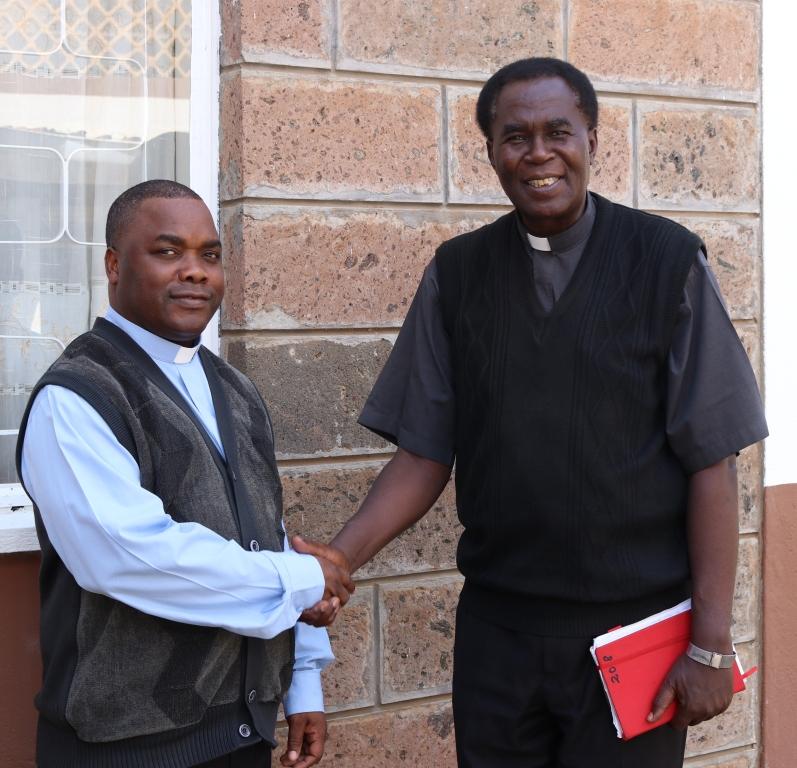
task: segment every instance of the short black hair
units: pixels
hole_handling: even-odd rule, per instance
[[[581,71],[567,62],[553,57],[534,57],[516,61],[505,66],[492,75],[484,85],[478,98],[476,110],[477,123],[485,137],[489,139],[491,125],[495,115],[497,100],[503,88],[510,83],[551,77],[560,78],[566,82],[576,96],[578,107],[586,119],[590,129],[598,127],[598,104],[595,90],[587,76]]]
[[[129,225],[138,206],[145,200],[154,198],[163,199],[188,198],[202,200],[200,196],[190,188],[176,181],[165,179],[154,179],[142,182],[128,189],[118,196],[109,209],[106,222],[106,247],[111,248],[115,247],[115,243],[122,230]]]

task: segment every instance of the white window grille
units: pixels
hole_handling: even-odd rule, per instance
[[[0,552],[36,548],[28,502],[15,476],[14,449],[20,419],[34,383],[70,340],[90,327],[107,306],[107,288],[104,270],[105,218],[110,202],[126,188],[149,178],[171,178],[193,186],[216,212],[216,164],[207,159],[217,157],[218,95],[218,12],[211,3],[192,3],[188,0],[5,0],[0,22]],[[209,335],[211,345],[218,338],[214,328]]]

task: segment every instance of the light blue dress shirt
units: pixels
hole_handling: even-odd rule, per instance
[[[324,576],[316,558],[291,551],[286,536],[284,552],[250,551],[197,523],[178,523],[165,513],[161,499],[141,487],[139,467],[131,455],[117,440],[108,425],[86,401],[66,387],[46,386],[40,391],[31,409],[22,452],[22,474],[25,485],[38,507],[52,545],[82,589],[106,595],[146,613],[187,624],[217,626],[242,635],[269,638],[296,625],[294,679],[283,704],[286,714],[324,710],[320,672],[333,658],[326,630],[296,622],[300,613],[315,604],[324,594]],[[196,348],[185,348],[150,333],[109,309],[106,319],[126,332],[155,362],[193,409],[220,452],[224,455],[209,386]]]

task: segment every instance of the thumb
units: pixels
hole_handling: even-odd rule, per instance
[[[294,535],[291,540],[291,545],[296,552],[303,554],[308,554],[316,556],[324,556],[325,548],[324,546],[311,541],[307,541],[299,535]]]
[[[654,700],[651,711],[647,717],[647,722],[654,722],[660,718],[664,712],[673,702],[676,694],[674,686],[668,678],[664,682],[658,692]]]
[[[285,754],[282,757],[281,761],[283,765],[293,765],[299,758],[304,739],[304,720],[301,715],[297,714],[288,718],[288,734]]]

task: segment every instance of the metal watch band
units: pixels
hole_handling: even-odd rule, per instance
[[[688,657],[697,662],[711,667],[716,669],[723,668],[728,668],[732,666],[735,660],[736,656],[735,652],[731,654],[721,654],[705,650],[696,646],[690,642],[687,649],[686,654]]]

